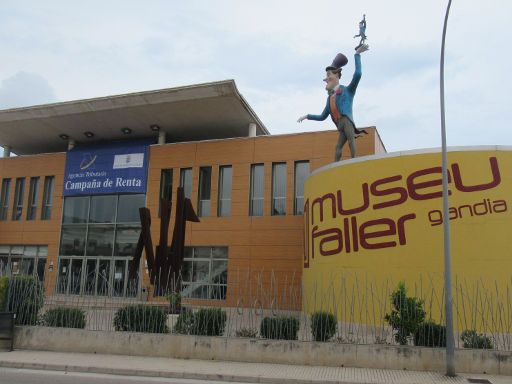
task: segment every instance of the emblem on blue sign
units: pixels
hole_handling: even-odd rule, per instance
[[[83,170],[84,170],[92,166],[96,160],[97,159],[97,155],[93,156],[89,153],[84,153],[83,158],[80,164],[80,169]]]

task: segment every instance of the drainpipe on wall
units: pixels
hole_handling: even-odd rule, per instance
[[[68,142],[68,151],[74,148],[76,143],[75,144],[75,140],[73,139],[69,139]]]

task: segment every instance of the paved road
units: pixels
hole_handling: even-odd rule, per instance
[[[4,368],[0,368],[0,383],[3,384],[165,384],[205,384],[207,381],[182,379],[174,379],[147,377],[134,377],[83,373],[52,371]],[[222,384],[228,382],[220,381],[208,381],[210,383]],[[243,384],[241,383],[236,383],[230,382],[230,384]]]

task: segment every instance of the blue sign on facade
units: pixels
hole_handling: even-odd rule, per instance
[[[76,147],[67,152],[66,164],[63,196],[126,193],[146,193],[149,146],[155,141],[140,140],[135,142],[122,142]]]

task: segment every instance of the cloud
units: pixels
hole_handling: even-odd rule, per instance
[[[5,59],[0,69],[0,78],[10,78],[15,73],[38,74],[49,82],[63,101],[185,85],[233,78],[248,101],[270,131],[275,134],[332,128],[332,123],[295,122],[301,114],[321,112],[324,104],[323,70],[337,52],[344,52],[351,60],[344,71],[343,84],[347,84],[353,72],[352,51],[358,40],[352,38],[363,13],[367,16],[370,51],[363,57],[363,76],[354,103],[354,117],[359,126],[376,125],[389,151],[439,145],[439,54],[446,1],[362,0],[358,2],[323,0],[308,2],[263,0],[255,2],[232,0],[177,2],[155,0],[145,6],[135,0],[90,1],[81,3],[60,1],[44,2],[27,0],[23,6],[10,2],[0,3],[0,42]],[[468,0],[452,4],[447,43],[446,93],[448,145],[471,145],[512,142],[512,137],[506,126],[512,115],[508,94],[512,84],[509,67],[512,55],[506,48],[512,34],[508,28],[512,5],[509,0],[494,0],[483,8],[480,0]],[[28,105],[57,99],[52,89],[44,96],[30,100],[32,93],[9,88],[8,82],[0,87],[0,103],[4,106]]]
[[[4,109],[56,102],[57,98],[53,89],[46,79],[40,75],[33,73],[19,72],[14,75],[2,81],[0,87],[0,109]]]

